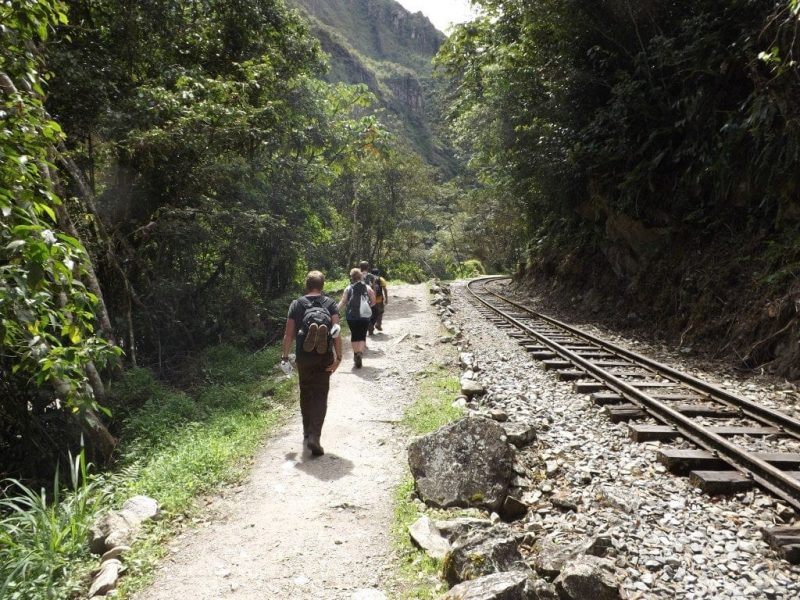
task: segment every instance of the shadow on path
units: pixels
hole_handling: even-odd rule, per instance
[[[378,374],[382,373],[384,369],[379,367],[371,366],[367,364],[359,369],[352,368],[352,374],[362,379],[375,380]]]
[[[286,460],[293,463],[294,468],[315,478],[322,481],[334,481],[346,476],[352,472],[354,465],[352,461],[334,454],[328,453],[320,457],[312,457],[309,451],[305,450],[302,453],[292,452],[285,455]]]

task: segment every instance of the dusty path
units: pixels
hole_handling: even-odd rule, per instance
[[[390,290],[390,302],[384,322],[384,333],[370,339],[363,369],[354,370],[349,352],[332,380],[329,407],[322,440],[327,455],[315,459],[302,449],[299,412],[258,454],[250,478],[238,490],[214,500],[210,508],[213,516],[206,528],[182,534],[171,546],[172,551],[159,568],[153,586],[136,596],[137,600],[302,599],[324,600],[381,597],[375,593],[386,585],[391,571],[392,551],[389,536],[392,514],[392,492],[405,470],[404,434],[398,423],[405,405],[411,400],[411,375],[426,366],[437,349],[435,343],[439,322],[430,310],[426,286],[406,286]]]

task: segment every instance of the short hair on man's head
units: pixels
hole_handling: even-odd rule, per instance
[[[362,274],[360,269],[358,268],[353,268],[350,272],[350,278],[352,282],[356,282],[361,280],[362,278]]]
[[[380,270],[377,268],[373,268],[371,271],[372,274],[378,276],[380,275]]]
[[[322,291],[324,284],[325,280],[325,276],[322,272],[314,270],[308,273],[305,281],[306,291]]]
[[[359,263],[359,267],[361,271],[366,271],[368,270],[370,265],[368,261],[362,261]]]

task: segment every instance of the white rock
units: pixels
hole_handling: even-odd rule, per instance
[[[116,588],[119,576],[123,568],[122,563],[116,559],[111,559],[102,563],[99,572],[95,577],[91,586],[88,594],[90,598],[98,597],[107,595],[110,591]]]
[[[351,597],[351,600],[387,600],[386,594],[376,589],[372,588],[370,589],[364,589],[356,590]]]
[[[409,533],[412,540],[415,544],[424,550],[430,556],[439,560],[444,559],[451,548],[450,542],[441,535],[438,529],[427,516],[422,516],[409,527]]]

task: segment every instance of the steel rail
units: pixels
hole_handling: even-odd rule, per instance
[[[572,334],[587,340],[611,352],[636,362],[669,379],[687,386],[700,394],[704,394],[724,404],[740,410],[742,414],[760,422],[777,427],[789,436],[800,439],[800,420],[779,411],[765,407],[745,398],[736,395],[686,373],[682,372],[637,353],[615,345],[551,317],[532,310],[523,305],[490,290],[486,290],[487,293],[539,319],[556,326]],[[475,282],[509,279],[504,277],[493,277],[475,280]]]
[[[695,423],[688,417],[603,369],[557,342],[550,340],[544,335],[480,297],[471,286],[476,283],[487,279],[471,281],[467,286],[471,294],[480,302],[494,312],[602,382],[610,388],[633,401],[658,420],[672,427],[683,436],[702,448],[712,452],[749,478],[785,501],[796,509],[800,510],[800,481],[716,433]],[[508,302],[502,296],[490,291],[486,292]],[[517,303],[510,301],[513,306],[520,307]],[[526,312],[535,313],[526,309]]]

